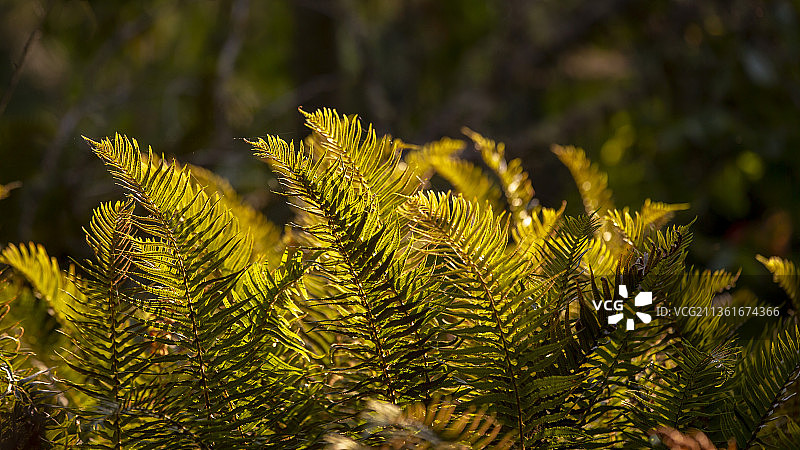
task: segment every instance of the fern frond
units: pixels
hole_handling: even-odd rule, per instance
[[[0,263],[6,264],[12,267],[29,281],[35,290],[47,301],[60,325],[70,328],[71,322],[66,318],[71,314],[73,309],[78,308],[83,296],[79,288],[81,281],[76,275],[74,266],[70,266],[66,271],[62,271],[56,259],[49,256],[43,246],[32,243],[18,245],[10,244],[1,251],[0,258]]]
[[[687,203],[673,204],[669,204],[658,202],[654,202],[650,199],[646,199],[642,207],[640,212],[642,224],[645,226],[649,226],[655,229],[659,229],[668,223],[672,218],[675,212],[689,209],[690,205]]]
[[[590,216],[583,215],[576,217],[564,216],[552,238],[546,240],[540,257],[543,262],[543,271],[546,276],[556,279],[556,291],[568,297],[567,302],[571,301],[577,298],[576,294],[567,295],[574,287],[580,273],[579,268],[585,253],[589,247],[590,240],[599,227],[599,222]]]
[[[463,141],[444,138],[444,139],[426,144],[418,150],[410,152],[404,159],[417,176],[427,180],[435,172],[449,182],[457,192],[462,194],[466,198],[481,203],[488,201],[492,207],[498,210],[501,208],[501,198],[503,193],[495,181],[485,174],[481,168],[457,155],[464,147],[465,143]]]
[[[701,271],[695,270],[686,273],[682,279],[680,296],[676,297],[672,305],[676,307],[706,308],[718,305],[713,302],[716,295],[732,288],[739,277],[739,273],[733,274],[723,270],[713,271],[707,270]],[[673,319],[684,340],[701,349],[709,348],[719,342],[725,341],[731,331],[727,323],[721,321],[721,316],[714,314],[707,315],[679,315]]]
[[[721,434],[719,419],[729,407],[733,398],[721,396],[719,392],[729,390],[737,358],[737,350],[723,343],[705,353],[685,342],[681,347],[672,347],[664,350],[670,356],[654,363],[641,383],[641,389],[632,391],[632,397],[639,401],[629,403],[629,415],[643,433],[659,426],[665,426],[683,431],[689,427],[700,428],[721,440],[726,440]]]
[[[427,143],[419,148],[413,149],[404,156],[403,160],[418,178],[428,179],[436,168],[436,164],[432,161],[439,161],[449,159],[457,156],[465,147],[465,141],[445,137],[439,140]]]
[[[614,209],[611,190],[608,188],[607,175],[601,171],[597,165],[590,162],[583,150],[570,146],[553,145],[552,151],[570,171],[576,183],[582,198],[586,213],[590,215],[598,213],[602,216],[606,212]]]
[[[641,212],[636,212],[632,216],[627,207],[623,211],[613,210],[608,211],[605,218],[610,221],[622,236],[623,241],[632,247],[641,249],[647,237],[667,223],[675,211],[684,210],[688,208],[688,204],[667,204],[656,202],[651,202],[648,198],[643,206]]]
[[[318,135],[317,144],[336,160],[342,177],[350,182],[356,191],[365,195],[369,201],[378,205],[379,216],[384,220],[404,201],[403,197],[417,190],[419,182],[404,164],[400,165],[401,149],[406,146],[401,140],[394,140],[388,135],[378,138],[371,124],[364,131],[357,116],[341,116],[333,109],[324,108],[311,113],[299,110],[305,116],[307,126]]]
[[[87,241],[95,254],[95,261],[87,261],[80,265],[85,278],[80,287],[82,295],[77,301],[83,306],[79,311],[69,316],[77,332],[72,335],[76,350],[67,352],[64,360],[67,365],[85,377],[85,383],[69,383],[94,401],[92,406],[81,411],[81,415],[95,425],[108,424],[96,428],[88,439],[91,444],[119,448],[127,443],[125,430],[135,421],[128,411],[130,397],[141,382],[141,374],[146,371],[150,363],[143,355],[145,349],[142,342],[137,338],[143,334],[144,326],[135,320],[133,307],[128,300],[124,287],[128,280],[131,263],[128,253],[132,244],[131,231],[133,227],[132,202],[104,204],[96,209],[87,233]]]
[[[437,172],[453,186],[455,190],[466,198],[477,203],[482,203],[486,202],[494,208],[500,209],[502,192],[493,180],[486,176],[481,168],[465,160],[454,158],[449,158],[445,159],[434,159],[433,162]]]
[[[128,438],[140,440],[147,445],[157,445],[167,437],[153,431],[157,428],[182,430],[174,445],[207,447],[213,445],[240,447],[253,444],[275,430],[271,425],[282,412],[265,408],[242,412],[246,405],[266,402],[270,395],[283,392],[301,376],[302,371],[284,360],[297,353],[282,345],[297,340],[289,336],[276,341],[288,329],[279,327],[283,311],[264,313],[258,298],[236,296],[236,289],[251,257],[251,238],[240,231],[239,222],[216,193],[209,197],[194,181],[188,168],[164,163],[150,152],[143,157],[136,144],[118,136],[114,141],[92,142],[95,152],[109,166],[116,179],[149,214],[135,220],[137,237],[126,253],[137,295],[129,300],[140,310],[136,318],[148,327],[147,345],[158,344],[159,350],[148,358],[149,363],[170,376],[157,377],[138,391],[129,408],[144,423],[129,430]],[[289,352],[286,356],[263,351],[272,342],[279,343],[276,351]],[[265,367],[283,367],[266,371]]]
[[[726,429],[728,434],[735,436],[741,448],[750,448],[758,443],[764,445],[769,433],[763,432],[777,417],[775,413],[783,403],[793,396],[789,387],[800,379],[800,327],[795,321],[787,320],[780,325],[778,333],[767,333],[753,344],[743,350],[743,357],[738,367],[734,397],[737,401],[732,415]]]
[[[773,257],[767,258],[761,255],[757,255],[756,259],[760,262],[772,273],[774,281],[779,284],[791,299],[794,311],[800,311],[800,272],[795,264],[788,260],[777,257]]]
[[[269,158],[280,175],[287,195],[303,203],[296,206],[317,218],[316,222],[304,227],[304,231],[314,237],[317,269],[318,275],[328,281],[328,291],[316,309],[334,307],[320,322],[321,327],[339,336],[340,342],[331,347],[331,359],[335,370],[343,374],[343,394],[351,397],[356,391],[363,395],[378,396],[396,402],[433,389],[444,380],[440,366],[429,360],[428,351],[434,352],[435,332],[429,325],[431,312],[426,305],[431,289],[425,271],[408,271],[401,255],[397,220],[393,213],[383,217],[378,214],[379,207],[374,196],[351,188],[350,181],[341,176],[343,168],[322,165],[323,159],[315,161],[306,154],[302,145],[298,151],[284,141],[270,137],[253,143],[260,156]]]
[[[246,266],[250,258],[253,239],[240,232],[239,222],[229,210],[221,204],[218,195],[209,196],[193,182],[189,168],[180,169],[176,162],[168,164],[153,155],[151,148],[146,155],[139,151],[138,143],[117,134],[113,142],[107,138],[98,142],[87,139],[96,154],[109,168],[112,174],[122,187],[153,215],[157,222],[171,235],[169,239],[182,241],[188,246],[187,251],[204,253],[208,255],[214,254],[218,262],[218,269],[227,274],[238,272]]]
[[[261,257],[265,257],[272,267],[277,267],[280,262],[285,245],[283,241],[281,229],[270,221],[261,213],[243,201],[227,180],[204,168],[192,165],[188,165],[191,175],[198,185],[202,186],[206,195],[211,198],[218,193],[222,205],[238,220],[240,226],[253,241],[253,254],[250,260],[254,261]]]
[[[455,404],[439,401],[434,401],[427,405],[419,402],[408,405],[402,409],[394,405],[372,400],[367,403],[367,411],[361,414],[366,423],[366,431],[356,441],[341,435],[326,435],[327,449],[358,449],[363,450],[385,448],[463,448],[495,450],[510,449],[515,443],[513,432],[503,432],[501,424],[484,410],[476,411],[475,407],[460,412]]]
[[[473,140],[475,146],[480,152],[485,163],[498,177],[502,185],[512,218],[516,223],[526,221],[530,216],[528,209],[534,197],[535,193],[528,175],[522,168],[522,163],[520,159],[515,159],[507,163],[505,159],[505,145],[486,138],[467,128],[463,128],[462,132]]]
[[[601,430],[605,427],[623,430],[632,425],[629,415],[624,413],[632,386],[630,380],[641,379],[648,362],[665,350],[667,343],[661,324],[656,319],[647,324],[638,323],[632,331],[607,324],[607,314],[598,314],[600,330],[592,334],[595,338],[581,365],[583,380],[573,407],[573,413],[578,415],[578,423],[593,430],[591,434],[604,445],[619,443],[624,436],[620,433],[604,435]],[[629,300],[625,301],[622,313],[626,317],[633,317],[636,313],[630,298],[642,291],[651,291],[653,298],[653,307],[668,303],[674,294],[676,285],[680,282],[685,266],[686,247],[691,238],[686,227],[669,228],[665,233],[657,232],[648,253],[638,257],[630,254],[620,260],[618,268],[611,283],[602,277],[602,291],[592,278],[591,285],[595,300],[613,299],[618,298],[619,286],[623,284],[627,286]],[[591,316],[583,322],[590,322]]]
[[[553,231],[561,219],[566,208],[566,202],[562,202],[561,206],[558,210],[545,207],[535,209],[530,212],[530,218],[522,221],[512,230],[515,241],[520,242],[524,240],[528,242],[543,242],[546,237]]]
[[[422,193],[410,198],[401,210],[411,222],[415,236],[428,254],[443,259],[438,269],[453,298],[447,311],[461,320],[461,324],[450,331],[465,341],[464,348],[451,352],[451,364],[473,394],[473,402],[479,404],[493,404],[502,419],[514,424],[520,433],[523,445],[534,445],[566,439],[577,431],[570,427],[561,408],[570,386],[576,381],[573,376],[547,373],[557,349],[564,344],[559,340],[547,341],[546,323],[550,317],[547,310],[533,301],[546,287],[525,288],[521,280],[533,271],[529,259],[508,256],[505,251],[508,240],[508,218],[504,215],[496,216],[489,206],[473,204],[462,197],[448,194]],[[496,375],[489,379],[484,375],[493,370]]]

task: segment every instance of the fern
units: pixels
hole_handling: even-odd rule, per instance
[[[168,244],[174,247],[185,242],[186,249],[172,248],[176,251],[201,251],[207,254],[217,253],[219,268],[225,273],[234,273],[245,267],[249,259],[252,242],[248,236],[239,232],[239,224],[231,212],[219,203],[218,194],[210,197],[194,184],[188,168],[180,170],[176,163],[168,164],[153,155],[152,150],[145,154],[140,153],[138,143],[117,135],[114,141],[107,139],[98,142],[87,140],[121,186],[128,191],[133,198],[150,212],[158,225],[166,228]],[[198,238],[204,235],[208,237],[206,242]]]
[[[457,412],[457,405],[445,402],[435,401],[428,405],[418,403],[410,404],[404,410],[394,405],[373,401],[367,403],[367,411],[361,414],[365,422],[365,431],[357,441],[335,434],[326,436],[327,449],[354,449],[365,450],[371,448],[437,448],[448,447],[498,450],[511,448],[514,442],[513,433],[503,431],[502,426],[491,416],[487,415],[485,410],[477,411],[473,408],[467,411]]]
[[[467,128],[463,128],[462,132],[472,139],[476,147],[480,152],[483,160],[491,170],[495,172],[500,181],[512,216],[516,222],[526,222],[530,217],[528,210],[533,200],[534,190],[526,172],[522,168],[521,160],[517,159],[507,163],[505,159],[505,147],[503,143],[496,143]]]
[[[764,431],[779,417],[776,413],[781,405],[793,395],[790,388],[800,378],[800,329],[797,323],[786,321],[774,332],[769,332],[742,351],[749,356],[740,361],[737,370],[736,385],[734,389],[735,406],[726,423],[727,432],[735,437],[742,448],[750,448],[757,444],[767,444],[771,434]],[[795,425],[782,431],[782,434],[792,433],[793,439],[781,438],[785,441],[797,440],[800,436],[797,432],[799,428]]]
[[[62,326],[70,326],[67,316],[71,313],[70,306],[75,304],[71,299],[80,299],[82,294],[79,288],[80,280],[76,275],[74,267],[70,266],[66,271],[62,271],[56,259],[50,257],[42,246],[30,242],[27,246],[23,245],[18,246],[11,244],[4,248],[0,254],[0,263],[6,264],[12,267],[27,279],[33,286],[36,292],[43,296],[52,309],[54,315]]]
[[[302,145],[298,151],[284,141],[272,137],[254,143],[261,156],[269,158],[282,177],[287,194],[303,202],[299,207],[320,220],[303,229],[320,244],[315,250],[322,252],[317,259],[319,275],[336,284],[328,299],[320,299],[317,311],[329,304],[334,306],[319,323],[323,330],[331,331],[341,336],[341,342],[330,347],[332,365],[337,366],[341,360],[352,361],[351,368],[334,367],[345,375],[344,395],[349,398],[352,394],[378,396],[394,402],[408,398],[412,394],[434,389],[436,380],[442,381],[440,371],[419,349],[431,349],[435,331],[427,330],[430,311],[426,307],[429,286],[423,281],[420,286],[414,278],[426,279],[424,271],[408,271],[400,253],[396,219],[387,205],[382,205],[379,201],[395,202],[394,198],[352,190],[340,173],[347,169],[335,166],[323,167],[324,158],[316,161],[305,155]],[[375,167],[388,178],[398,173],[392,168],[366,162],[366,166]],[[363,176],[377,186],[382,186],[385,181],[368,173]],[[358,146],[358,141],[343,145]]]
[[[753,340],[736,324],[713,317],[654,317],[654,308],[763,305],[750,291],[734,287],[739,273],[688,268],[685,257],[692,240],[691,224],[667,226],[675,213],[688,207],[646,201],[639,211],[615,208],[607,177],[576,148],[555,146],[553,152],[571,169],[587,212],[576,217],[539,205],[519,159],[506,162],[505,147],[465,128],[482,157],[476,162],[462,158],[463,141],[445,139],[418,146],[378,134],[358,118],[325,109],[302,113],[311,135],[297,146],[273,136],[249,142],[277,175],[296,216],[283,232],[244,202],[227,181],[201,168],[169,161],[123,137],[87,141],[127,195],[122,201],[100,204],[85,231],[92,258],[72,265],[60,264],[35,243],[6,246],[0,259],[10,270],[0,274],[1,303],[35,329],[23,338],[18,327],[3,325],[0,340],[2,446],[31,438],[40,443],[93,448],[310,448],[433,447],[512,448],[587,448],[640,447],[686,439],[709,447],[735,439],[737,446],[790,448],[800,437],[788,403],[800,374],[798,322],[791,316],[767,322],[765,332]],[[788,294],[797,311],[797,269],[786,260],[758,257]],[[54,349],[35,338],[48,335],[35,317],[44,316],[42,304],[51,308],[66,338]],[[652,292],[652,305],[636,308],[631,298],[641,292]],[[651,317],[628,330],[621,318]],[[58,380],[37,369],[53,362]],[[445,182],[457,193],[437,190]],[[597,306],[621,304],[616,312]]]
[[[778,257],[767,258],[758,254],[755,258],[760,262],[773,274],[773,280],[779,284],[787,294],[791,300],[794,311],[800,311],[800,272],[792,262]]]
[[[253,246],[253,253],[250,260],[265,258],[274,268],[280,263],[285,244],[282,238],[280,229],[268,220],[259,212],[244,202],[230,185],[228,181],[208,170],[197,166],[188,165],[193,179],[203,190],[208,197],[218,194],[221,202],[237,220],[242,228],[246,230],[246,234],[252,238]]]
[[[505,257],[505,250],[508,222],[503,216],[495,216],[491,208],[474,205],[460,197],[452,198],[446,195],[421,194],[404,205],[404,212],[412,221],[414,230],[429,254],[443,258],[438,269],[452,287],[453,300],[448,311],[464,322],[452,332],[469,343],[470,351],[455,350],[452,364],[465,380],[467,390],[475,390],[473,402],[481,404],[493,403],[500,415],[515,424],[520,431],[523,445],[545,442],[552,431],[548,425],[557,423],[560,433],[578,432],[561,422],[564,418],[556,406],[563,402],[569,385],[575,380],[569,375],[546,374],[544,368],[553,361],[546,355],[560,346],[558,341],[545,344],[545,334],[541,331],[549,317],[544,306],[533,302],[533,295],[542,289],[520,289],[520,281],[531,269],[522,259]],[[486,370],[493,370],[495,374],[491,379],[486,377]]]
[[[587,214],[601,213],[615,209],[612,199],[612,193],[608,187],[607,175],[600,171],[599,167],[588,160],[583,150],[574,147],[554,145],[552,149],[553,153],[565,164],[572,174],[581,195],[585,209]]]
[[[719,394],[730,387],[737,357],[736,351],[725,344],[721,344],[707,352],[696,349],[689,344],[666,349],[669,359],[655,363],[648,372],[640,390],[633,393],[638,402],[631,404],[630,416],[637,424],[640,429],[647,430],[662,426],[684,430],[692,427],[713,433],[720,441],[720,425],[718,420],[730,406],[732,399]]]
[[[9,302],[16,300],[8,283],[3,277],[5,273],[0,273],[0,340],[0,448],[46,448],[55,443],[66,445],[71,439],[62,429],[62,425],[70,422],[58,404],[60,393],[55,387],[49,370],[36,370],[29,361],[37,355],[24,347],[23,328],[18,324],[10,323],[8,315],[10,308]]]
[[[77,304],[83,306],[78,313],[68,315],[77,332],[73,336],[77,350],[68,352],[67,364],[86,378],[84,383],[70,383],[76,388],[95,401],[95,406],[83,410],[83,416],[98,429],[97,435],[87,438],[88,443],[120,448],[125,444],[123,430],[131,419],[128,413],[130,399],[139,383],[140,374],[148,370],[148,361],[143,356],[144,346],[135,339],[141,332],[142,325],[133,320],[133,312],[123,288],[131,262],[126,253],[133,244],[130,237],[133,224],[132,203],[103,204],[95,211],[87,238],[97,260],[93,263],[88,261],[80,266],[85,277],[81,287],[81,297],[76,299]]]

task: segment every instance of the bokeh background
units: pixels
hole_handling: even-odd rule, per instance
[[[277,187],[266,166],[254,160],[242,138],[273,134],[299,141],[305,134],[297,108],[331,106],[343,113],[357,113],[380,130],[417,144],[444,136],[459,137],[462,125],[507,144],[509,156],[522,158],[542,204],[556,207],[566,197],[570,213],[583,209],[570,175],[549,150],[551,143],[580,145],[607,173],[618,204],[638,209],[646,198],[667,202],[689,202],[693,208],[675,218],[683,224],[697,217],[691,261],[699,267],[734,269],[770,280],[754,254],[777,255],[798,261],[800,205],[800,2],[784,0],[600,0],[484,1],[226,0],[142,0],[134,2],[63,0],[0,0],[0,184],[21,183],[0,205],[0,243],[36,240],[61,259],[87,254],[81,230],[97,203],[121,195],[82,139],[124,133],[164,154],[211,169],[228,178],[247,200],[281,223],[288,211],[270,190]]]

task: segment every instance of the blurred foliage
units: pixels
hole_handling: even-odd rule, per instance
[[[226,177],[251,205],[261,210],[271,201],[276,182],[248,163],[247,146],[238,138],[258,136],[271,129],[294,141],[303,138],[295,106],[335,105],[340,111],[360,113],[381,131],[390,129],[407,142],[424,142],[443,135],[459,137],[462,124],[508,143],[508,156],[521,158],[542,203],[557,208],[566,197],[571,213],[579,212],[578,193],[549,147],[552,142],[582,146],[609,176],[610,186],[621,204],[640,205],[647,196],[673,203],[688,202],[699,217],[691,261],[710,268],[743,266],[744,273],[767,274],[751,255],[761,253],[798,259],[800,203],[796,194],[800,161],[794,157],[800,136],[795,117],[800,101],[800,5],[797,1],[721,0],[694,2],[684,0],[510,1],[391,1],[315,0],[258,2],[242,0],[211,2],[151,0],[124,2],[64,0],[2,0],[0,8],[0,90],[0,184],[22,182],[0,206],[0,242],[38,241],[56,255],[86,255],[78,225],[89,222],[91,206],[114,195],[101,176],[102,167],[84,151],[80,135],[95,137],[117,130],[161,145],[160,150],[189,163],[205,166]],[[280,205],[268,212],[280,224],[289,214]]]

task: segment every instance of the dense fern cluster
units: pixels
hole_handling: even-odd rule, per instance
[[[694,429],[716,445],[793,447],[800,439],[800,426],[789,410],[800,372],[798,270],[786,260],[761,258],[792,300],[759,336],[748,336],[734,322],[716,317],[654,317],[655,307],[761,306],[748,291],[730,291],[738,275],[693,269],[684,263],[691,236],[689,225],[666,226],[674,212],[688,207],[647,201],[639,212],[615,209],[605,175],[576,148],[555,146],[554,152],[574,174],[587,214],[574,217],[540,205],[519,160],[506,161],[503,146],[465,129],[484,163],[460,156],[466,143],[448,138],[418,147],[362,127],[358,118],[326,109],[304,114],[312,134],[300,144],[270,136],[249,143],[277,175],[297,216],[285,232],[244,203],[224,180],[203,169],[170,162],[122,136],[88,143],[127,194],[123,201],[99,205],[85,232],[94,257],[63,269],[36,244],[4,247],[1,261],[9,267],[0,291],[10,313],[0,329],[2,448],[21,448],[40,439],[58,447],[139,448],[369,448],[572,448],[647,447],[672,442]],[[633,296],[652,291],[651,320],[630,330],[594,304],[619,298],[626,286],[623,315],[634,318]],[[456,193],[429,190],[433,176],[450,183]],[[30,329],[22,336],[19,320]]]

